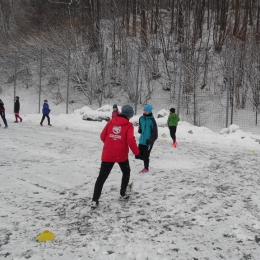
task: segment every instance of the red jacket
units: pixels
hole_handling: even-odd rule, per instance
[[[126,117],[119,115],[109,121],[99,136],[104,143],[101,161],[106,162],[123,162],[128,159],[129,147],[135,155],[139,155],[139,150],[135,139],[134,132],[134,128],[133,124],[129,122],[129,121]]]
[[[116,117],[119,113],[120,115],[120,111],[118,110],[114,111],[112,113],[112,118]]]

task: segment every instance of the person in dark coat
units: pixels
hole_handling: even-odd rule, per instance
[[[112,118],[113,118],[120,114],[120,111],[118,109],[117,104],[115,104],[113,105]]]
[[[136,157],[136,159],[140,159],[144,161],[144,168],[139,172],[142,173],[148,173],[149,171],[149,161],[150,161],[149,157],[155,141],[158,137],[158,131],[157,124],[152,113],[152,109],[153,109],[151,105],[147,104],[148,105],[145,105],[143,110],[144,110],[143,114],[144,115],[139,118],[139,127],[138,131],[141,135],[139,139],[139,145],[138,145],[140,152],[139,156]]]
[[[20,107],[19,96],[16,96],[15,99],[14,107],[15,123],[16,123],[20,122],[17,120],[19,119],[21,123],[22,121],[22,119],[19,115]]]
[[[43,122],[45,118],[46,116],[48,120],[48,125],[51,126],[52,126],[50,123],[50,119],[49,114],[51,110],[49,109],[48,100],[44,100],[44,102],[42,110],[42,115],[43,113],[42,119],[40,123],[41,126],[43,126]]]
[[[3,128],[7,129],[8,127],[7,121],[5,117],[5,109],[3,101],[0,99],[0,114],[3,121],[5,125],[5,127]]]
[[[102,154],[101,161],[102,159],[99,175],[96,181],[91,205],[92,208],[97,208],[103,187],[103,186],[111,171],[115,163],[118,163],[123,175],[121,182],[120,196],[119,200],[125,201],[129,199],[129,195],[126,194],[126,190],[129,182],[130,176],[130,167],[128,157],[129,147],[135,155],[139,155],[139,150],[135,140],[134,131],[134,125],[128,120],[134,115],[134,111],[132,107],[128,105],[123,106],[120,114],[109,121],[104,128],[100,135],[100,137],[104,144]]]

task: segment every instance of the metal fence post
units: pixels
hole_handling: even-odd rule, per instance
[[[102,77],[102,83],[101,92],[101,96],[99,106],[100,108],[102,105],[102,101],[103,93],[105,78],[106,65],[107,61],[108,48],[106,48],[105,59],[103,68]]]
[[[68,114],[68,110],[69,98],[69,85],[70,71],[70,50],[69,48],[68,57],[68,64],[67,79],[67,95],[66,110],[66,114]]]
[[[180,48],[181,53],[180,64],[179,80],[179,89],[178,98],[177,113],[179,116],[180,107],[181,91],[182,84],[181,83],[182,77],[183,61],[183,46],[181,43]]]
[[[228,46],[228,53],[229,51],[228,56],[228,77],[227,92],[227,97],[226,112],[226,127],[228,127],[228,123],[229,119],[228,121],[229,113],[229,91],[231,87],[231,79],[230,74],[231,58],[231,43],[229,43]]]
[[[141,48],[139,45],[138,50],[138,57],[137,70],[136,83],[136,87],[135,102],[135,116],[137,113],[137,109],[138,95],[138,91],[139,75],[140,60],[141,52]]]
[[[41,83],[42,69],[42,49],[40,52],[40,65],[39,80],[39,101],[38,112],[40,115],[40,111],[41,97]]]
[[[15,54],[14,69],[14,99],[15,101],[16,93],[16,86],[17,72],[17,53],[15,50]]]

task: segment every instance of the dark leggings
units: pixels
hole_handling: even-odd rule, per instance
[[[40,124],[42,124],[45,119],[46,116],[48,120],[48,125],[50,125],[50,118],[48,114],[43,114],[42,119]]]
[[[7,121],[5,117],[5,112],[3,111],[4,112],[0,112],[1,117],[5,125],[6,127],[7,125]]]
[[[137,146],[139,147],[140,155],[140,159],[144,161],[144,167],[147,169],[149,169],[149,161],[150,161],[149,159],[151,151],[153,147],[153,144],[149,146],[140,144]]]
[[[92,200],[94,201],[98,201],[101,195],[101,194],[103,188],[103,186],[111,171],[115,163],[113,162],[104,162],[102,161],[100,170],[99,175],[97,179],[95,184],[93,198]],[[124,196],[129,182],[130,176],[130,168],[128,158],[126,161],[118,163],[122,172],[123,176],[122,175],[120,194],[122,196]]]
[[[173,142],[176,141],[176,134],[177,126],[169,126],[170,134],[170,135],[173,140]]]

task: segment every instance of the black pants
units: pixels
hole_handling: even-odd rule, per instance
[[[7,121],[5,117],[5,112],[3,111],[4,112],[0,112],[1,117],[5,125],[6,127],[7,125]]]
[[[149,159],[150,155],[153,145],[153,144],[149,146],[140,144],[137,146],[139,147],[140,155],[140,159],[144,161],[144,167],[147,169],[149,169],[149,161],[150,161]]]
[[[43,114],[42,119],[40,124],[42,124],[45,119],[46,116],[48,120],[48,125],[50,125],[50,119],[49,114]]]
[[[176,134],[177,126],[169,126],[170,134],[170,135],[173,140],[173,142],[176,141]]]
[[[93,198],[92,200],[94,201],[98,201],[101,195],[102,190],[103,186],[111,171],[115,163],[113,162],[104,162],[102,161],[100,170],[99,175],[97,179],[95,184]],[[128,158],[126,161],[118,163],[122,172],[123,176],[122,175],[120,194],[122,196],[124,196],[129,182],[130,176],[130,168]]]

